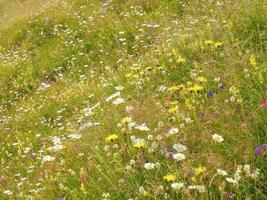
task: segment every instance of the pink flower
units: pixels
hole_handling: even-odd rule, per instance
[[[261,101],[260,106],[262,108],[266,107],[267,105],[267,99],[265,99]]]

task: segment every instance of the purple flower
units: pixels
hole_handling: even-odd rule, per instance
[[[255,154],[258,156],[259,155],[267,149],[267,144],[262,144],[264,145],[256,146],[255,150]]]
[[[226,192],[226,196],[230,199],[233,199],[235,195],[234,193],[230,192]]]
[[[173,153],[172,152],[168,152],[167,154],[167,158],[172,159],[173,157]]]
[[[213,91],[210,91],[210,93],[209,91],[207,95],[209,98],[214,96],[214,92]]]

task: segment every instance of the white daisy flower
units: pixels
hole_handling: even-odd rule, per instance
[[[213,134],[212,137],[212,139],[216,142],[220,143],[220,142],[224,141],[224,139],[221,135],[217,134]]]

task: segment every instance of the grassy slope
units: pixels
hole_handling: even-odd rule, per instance
[[[227,193],[232,192],[235,199],[266,199],[266,155],[255,156],[254,149],[257,145],[266,143],[267,121],[266,108],[260,106],[260,102],[266,98],[267,5],[265,1],[234,0],[226,3],[214,1],[142,0],[135,1],[117,0],[109,1],[61,0],[59,1],[44,1],[38,8],[29,1],[1,1],[1,13],[0,28],[0,152],[1,157],[0,170],[0,199],[56,199],[61,197],[68,199],[105,199],[105,193],[110,193],[110,199],[227,199]],[[223,176],[214,176],[218,168],[226,170],[231,178],[239,165],[250,164],[252,170],[260,168],[260,176],[255,180],[243,174],[238,186],[228,183]],[[176,174],[177,182],[182,182],[186,185],[204,185],[207,190],[203,193],[185,188],[176,192],[163,178],[166,174]],[[181,143],[187,146],[186,160],[178,162],[165,156],[175,143]],[[150,131],[129,130],[126,125],[118,126],[122,119],[129,116],[138,124],[146,123]],[[126,101],[118,106],[106,101],[107,96],[116,93],[116,86],[124,86],[120,96]],[[130,136],[146,139],[145,149],[134,149]],[[59,137],[64,149],[54,152],[48,149],[53,146],[52,136]],[[30,9],[35,15],[19,14],[14,9],[20,9],[27,5],[33,5]],[[160,163],[160,168],[149,171],[144,168],[144,162]],[[115,133],[119,137],[115,142],[105,143],[105,137]],[[211,136],[215,133],[222,135],[225,141],[216,144]],[[100,103],[91,116],[86,116],[85,109]],[[170,136],[167,132],[172,127],[179,127],[180,133]],[[46,154],[55,157],[55,161],[41,162]],[[195,92],[188,91],[194,85],[203,86],[202,90]],[[71,140],[68,135],[79,133],[82,137],[77,140]],[[90,122],[99,122],[100,125],[81,128]],[[205,167],[206,171],[200,174],[195,171],[199,167]],[[173,92],[169,91],[180,84],[181,88]],[[202,84],[198,77],[205,77],[206,82]],[[158,89],[163,86],[168,88],[162,92]],[[175,112],[168,112],[175,107],[179,109]],[[3,193],[9,190],[14,193],[9,195]],[[134,160],[135,164],[130,167],[130,160]],[[6,15],[10,20],[5,21]]]

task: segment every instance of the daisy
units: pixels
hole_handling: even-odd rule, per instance
[[[173,146],[173,150],[174,149],[178,152],[182,152],[187,150],[187,147],[186,146],[179,143],[178,144],[174,144]]]
[[[223,137],[222,136],[217,134],[213,134],[212,137],[212,139],[216,142],[220,143],[220,142],[224,141]]]
[[[186,159],[186,158],[185,154],[179,153],[175,153],[177,154],[173,154],[173,158],[178,161],[182,161],[182,160]]]
[[[171,186],[173,189],[178,190],[179,190],[184,187],[184,183],[180,182],[174,182],[176,183],[172,183]]]
[[[152,163],[145,163],[144,166],[144,168],[148,170],[155,169],[156,168],[156,164]]]

